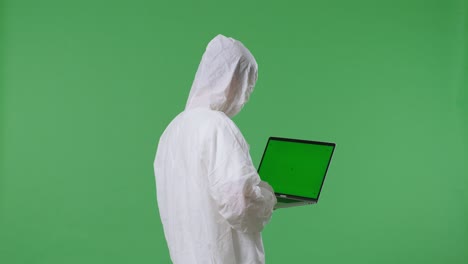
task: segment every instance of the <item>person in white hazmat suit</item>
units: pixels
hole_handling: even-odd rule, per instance
[[[264,263],[265,259],[261,231],[270,219],[277,200],[270,185],[260,179],[250,157],[249,146],[238,128],[230,118],[236,115],[248,100],[257,79],[258,66],[253,56],[241,42],[218,34],[207,46],[195,76],[185,110],[174,118],[160,138],[154,163],[158,207],[171,259],[175,264],[237,264]]]

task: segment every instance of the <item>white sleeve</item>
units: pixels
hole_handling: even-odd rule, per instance
[[[211,157],[216,160],[211,164],[215,165],[208,175],[209,185],[209,191],[216,204],[219,212],[233,228],[242,232],[261,232],[270,219],[274,206],[277,202],[271,186],[261,180],[255,168],[252,163],[246,144],[241,134],[234,131],[227,129],[218,133],[214,139],[214,148]]]

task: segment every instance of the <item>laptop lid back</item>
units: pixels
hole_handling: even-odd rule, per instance
[[[305,199],[314,201],[318,200],[323,184],[333,153],[335,147],[334,143],[311,141],[292,139],[274,137],[270,137],[259,165],[258,172],[262,180],[268,182],[273,188],[276,194]]]

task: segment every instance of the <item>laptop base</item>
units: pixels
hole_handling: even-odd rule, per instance
[[[293,199],[281,197],[282,196],[276,196],[277,200],[277,204],[275,205],[274,209],[284,208],[293,207],[299,206],[316,204],[316,201],[306,201]]]

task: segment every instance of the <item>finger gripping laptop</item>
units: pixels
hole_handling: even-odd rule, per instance
[[[320,194],[332,157],[336,144],[333,143],[274,137],[270,137],[265,148],[258,170],[258,172],[262,180],[267,182],[273,187],[278,202],[274,209],[313,204],[318,202]]]

